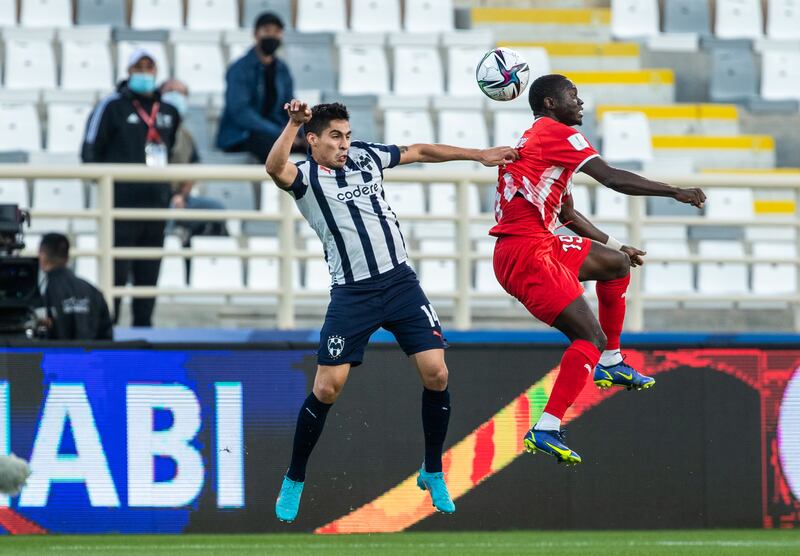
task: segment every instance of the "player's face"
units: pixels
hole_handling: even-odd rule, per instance
[[[351,133],[349,121],[345,120],[332,120],[329,126],[319,135],[308,133],[308,140],[311,147],[313,156],[318,164],[334,169],[343,168],[345,165],[350,145],[351,137]]]
[[[559,121],[567,126],[582,125],[583,109],[583,102],[578,95],[578,91],[573,83],[569,82],[562,90],[558,99],[554,110]]]

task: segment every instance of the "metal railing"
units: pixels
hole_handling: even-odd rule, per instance
[[[226,165],[173,165],[163,168],[151,168],[139,165],[99,164],[71,166],[45,166],[0,164],[0,177],[30,179],[76,179],[96,181],[98,185],[97,208],[79,211],[31,210],[32,218],[51,217],[94,219],[98,221],[98,250],[73,250],[73,256],[97,256],[99,260],[99,285],[109,304],[115,296],[150,297],[157,295],[222,295],[255,296],[274,295],[278,297],[277,324],[282,330],[295,327],[295,297],[319,297],[320,293],[294,289],[293,260],[319,257],[317,253],[295,249],[296,221],[302,219],[293,208],[294,201],[289,194],[280,194],[278,210],[271,214],[256,210],[190,210],[113,208],[113,181],[170,182],[189,180],[214,180],[260,182],[269,179],[261,165],[240,166]],[[279,251],[255,251],[247,249],[228,251],[201,251],[200,256],[275,257],[280,260],[279,288],[207,289],[170,289],[154,287],[114,287],[113,259],[148,259],[192,255],[192,251],[155,248],[114,248],[114,220],[161,220],[218,221],[231,219],[278,222]],[[430,166],[423,169],[398,168],[386,173],[385,182],[451,182],[457,185],[456,214],[450,215],[420,213],[399,215],[401,221],[453,221],[456,225],[456,252],[452,254],[409,253],[411,259],[456,260],[456,291],[433,294],[433,298],[448,298],[454,301],[453,325],[457,329],[469,329],[472,321],[471,304],[472,299],[500,298],[505,295],[471,290],[472,262],[490,259],[492,254],[473,252],[470,224],[485,223],[487,231],[495,221],[492,214],[470,214],[469,187],[474,184],[496,183],[497,170],[487,169],[471,172],[447,170],[446,166]],[[733,294],[712,295],[686,294],[682,295],[646,293],[642,291],[641,272],[633,272],[628,298],[627,329],[643,330],[644,302],[649,300],[670,301],[711,300],[715,301],[782,302],[791,304],[795,311],[795,328],[800,331],[800,260],[788,261],[784,258],[744,257],[738,258],[712,258],[696,256],[659,258],[648,255],[647,262],[717,262],[794,264],[798,271],[794,293],[777,295]],[[628,218],[591,217],[596,224],[625,224],[628,228],[628,243],[640,247],[644,225],[736,226],[787,226],[795,229],[796,247],[800,254],[799,216],[712,220],[706,217],[646,216],[643,197],[630,197]],[[713,187],[759,187],[792,191],[792,197],[797,198],[800,191],[800,175],[719,173],[684,176],[663,176],[659,178],[674,185],[704,187],[713,196]],[[574,183],[595,186],[599,185],[585,174],[577,174]]]

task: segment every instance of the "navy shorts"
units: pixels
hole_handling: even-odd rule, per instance
[[[383,327],[394,335],[403,351],[409,356],[426,350],[447,348],[437,315],[422,289],[415,273],[407,264],[403,263],[397,267],[376,277],[359,281],[353,284],[332,286],[331,299],[320,335],[318,361],[319,365],[338,365],[346,363],[357,366],[362,363],[364,351],[370,337],[378,328]]]

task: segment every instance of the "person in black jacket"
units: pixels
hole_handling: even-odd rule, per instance
[[[66,266],[69,259],[69,241],[63,234],[49,233],[42,237],[38,253],[40,269],[44,272],[46,279],[43,288],[43,300],[47,316],[48,338],[62,340],[109,340],[113,338],[112,324],[108,307],[101,293],[93,286],[77,276]]]
[[[156,64],[153,54],[138,48],[129,57],[128,78],[119,84],[116,92],[100,101],[89,116],[82,149],[82,161],[89,163],[132,163],[158,167],[166,165],[175,142],[176,132],[180,124],[180,115],[175,107],[162,101],[156,86]],[[114,187],[114,207],[139,208],[168,208],[171,195],[170,183],[143,183],[115,182]],[[163,247],[165,222],[161,221],[114,221],[114,244],[118,247]],[[114,266],[115,285],[122,286],[131,278],[135,286],[156,286],[161,260],[144,260],[116,260]],[[155,304],[155,298],[135,298],[132,303],[133,326],[148,327],[152,325],[152,315]],[[118,319],[120,300],[115,298],[115,318]]]

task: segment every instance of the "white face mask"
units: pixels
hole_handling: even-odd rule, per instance
[[[184,117],[188,109],[188,101],[187,96],[175,91],[169,91],[161,96],[162,101],[175,107],[180,115]]]

